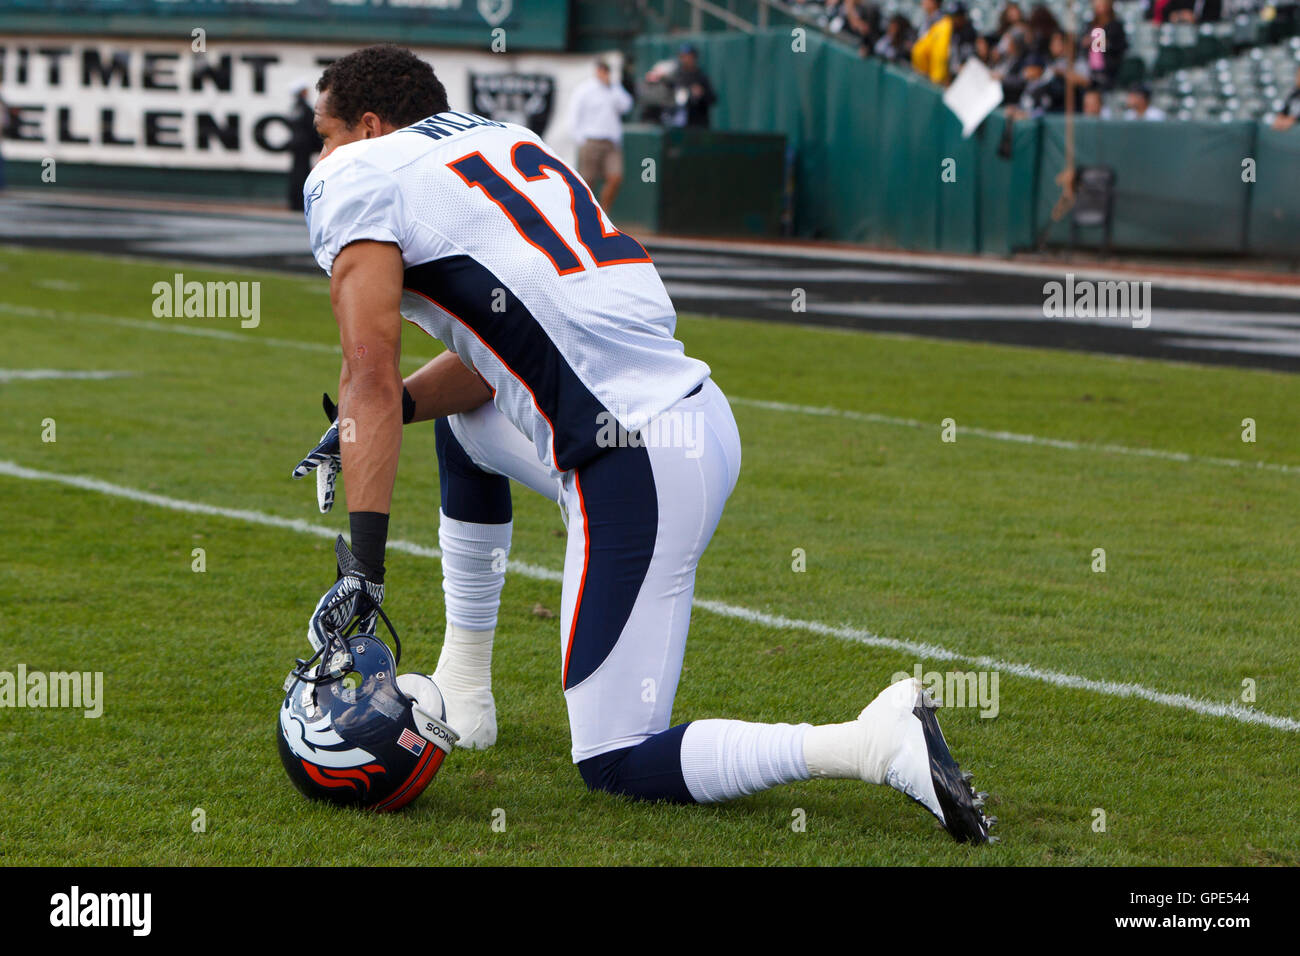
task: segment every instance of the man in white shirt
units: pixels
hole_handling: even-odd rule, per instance
[[[579,145],[578,170],[583,179],[595,189],[603,180],[599,198],[602,206],[609,209],[621,187],[623,162],[621,147],[622,135],[622,118],[633,106],[632,97],[621,84],[612,82],[610,66],[604,61],[597,61],[595,75],[583,81],[574,93],[570,107],[570,125],[574,139]]]

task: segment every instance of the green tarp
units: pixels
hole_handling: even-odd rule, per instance
[[[1103,164],[1116,171],[1114,246],[1133,250],[1214,253],[1236,253],[1244,250],[1251,185],[1242,181],[1242,161],[1252,155],[1256,124],[1252,122],[1215,123],[1205,122],[1097,120],[1086,116],[1075,121],[1075,165]],[[1045,225],[1061,191],[1054,179],[1064,165],[1065,118],[1055,116],[1043,118],[1037,221]],[[1068,234],[1068,222],[1051,223],[1049,239],[1062,242]]]

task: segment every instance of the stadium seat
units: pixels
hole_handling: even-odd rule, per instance
[[[1070,250],[1074,249],[1077,243],[1079,229],[1100,227],[1103,231],[1100,251],[1103,256],[1110,253],[1116,173],[1110,166],[1079,166],[1075,171],[1074,182],[1075,199],[1070,218]]]

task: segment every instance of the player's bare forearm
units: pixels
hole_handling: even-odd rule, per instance
[[[331,280],[331,298],[339,328],[342,351],[339,411],[342,464],[347,477],[346,499],[349,512],[389,513],[401,442],[403,385],[399,367],[401,327],[400,307],[403,265],[396,245],[366,241],[347,245],[336,259]]]
[[[340,430],[342,467],[347,476],[345,492],[348,511],[389,513],[401,442],[401,380],[397,370],[372,369],[356,373],[345,361],[340,376],[340,423],[348,423]],[[355,440],[347,440],[349,433]]]
[[[473,410],[491,399],[493,393],[476,372],[467,367],[453,351],[445,351],[405,379],[404,385],[414,403],[414,415],[410,422],[421,422]]]

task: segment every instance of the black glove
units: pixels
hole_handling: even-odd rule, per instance
[[[355,617],[361,619],[357,633],[374,633],[378,608],[383,604],[384,586],[378,575],[362,565],[352,553],[341,535],[336,540],[338,579],[319,601],[310,620],[308,638],[317,651],[328,642],[329,635],[342,635]]]

